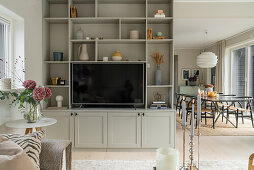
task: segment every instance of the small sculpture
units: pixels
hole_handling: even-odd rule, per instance
[[[77,8],[74,6],[70,6],[70,12],[71,18],[77,18]]]
[[[147,31],[147,38],[148,40],[152,39],[152,28],[148,28]]]
[[[61,108],[62,106],[63,100],[63,96],[59,95],[57,97],[56,95],[57,107]]]
[[[153,16],[156,18],[165,18],[165,14],[163,10],[157,10],[156,14]]]

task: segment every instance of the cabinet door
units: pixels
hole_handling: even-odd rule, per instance
[[[79,112],[75,117],[75,147],[92,148],[106,148],[107,146],[107,113],[103,112]]]
[[[175,147],[175,112],[173,111],[165,112],[159,111],[157,112],[151,112],[145,113],[142,117],[142,148],[150,148],[169,147]]]
[[[141,146],[141,117],[138,113],[130,112],[118,112],[114,113],[108,113],[108,148],[140,148]]]
[[[49,139],[61,139],[74,141],[74,117],[73,115],[72,117],[70,112],[61,111],[57,111],[53,112],[54,111],[48,111],[50,112],[45,112],[43,113],[46,117],[51,118],[53,118],[57,120],[57,123],[53,125],[45,127],[44,129],[46,130],[46,138]]]

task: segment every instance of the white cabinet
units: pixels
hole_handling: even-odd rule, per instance
[[[75,147],[92,148],[106,148],[107,146],[107,112],[93,112],[90,111],[86,112],[75,112]]]
[[[140,148],[141,146],[141,118],[140,113],[136,112],[112,112],[108,113],[108,148]]]
[[[154,149],[160,147],[175,147],[175,110],[169,110],[165,111],[161,110],[138,110],[120,110],[88,111],[81,110],[77,111],[76,110],[64,111],[48,111],[44,112],[44,116],[56,119],[57,123],[53,125],[46,127],[46,139],[61,139],[70,140],[73,142],[73,146],[77,148],[113,148],[122,149],[126,148],[133,149],[150,148]]]
[[[73,113],[64,111],[46,111],[48,112],[43,112],[43,113],[46,117],[53,118],[57,120],[57,123],[53,125],[45,127],[44,129],[46,130],[46,138],[49,139],[58,139],[69,140],[74,141],[74,117]]]
[[[149,148],[170,147],[175,147],[175,112],[169,112],[171,111],[165,112],[160,111],[156,112],[157,111],[153,112],[145,112],[142,116],[142,148]]]

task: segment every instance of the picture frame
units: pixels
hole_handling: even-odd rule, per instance
[[[192,77],[198,72],[197,78],[199,79],[200,75],[200,69],[192,69]]]
[[[190,77],[190,69],[182,69],[182,80],[188,80]]]

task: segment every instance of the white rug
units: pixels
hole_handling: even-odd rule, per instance
[[[156,162],[152,160],[144,161],[137,161],[117,160],[75,160],[73,161],[72,162],[72,170],[153,170],[153,168],[156,164]],[[200,170],[247,170],[248,168],[248,161],[201,161],[200,166]]]

